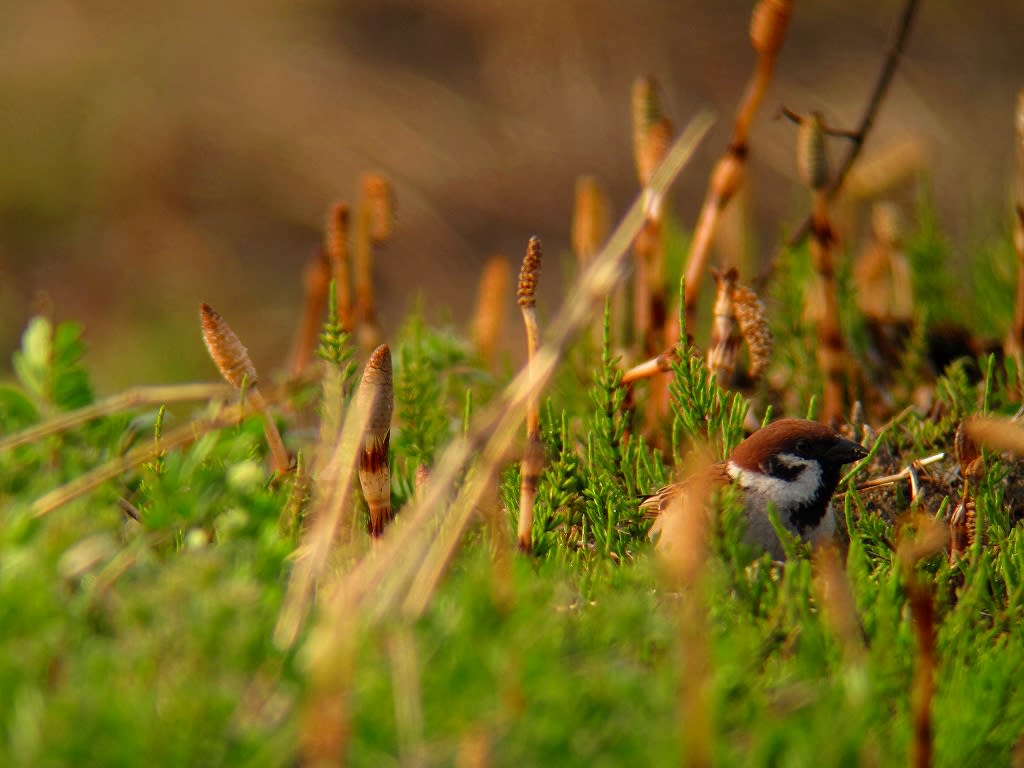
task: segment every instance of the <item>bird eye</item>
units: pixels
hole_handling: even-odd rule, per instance
[[[795,445],[796,451],[800,454],[807,454],[810,449],[810,444],[808,440],[804,439],[799,439]]]

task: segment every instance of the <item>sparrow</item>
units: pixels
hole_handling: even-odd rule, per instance
[[[804,541],[815,543],[831,538],[835,530],[835,519],[831,504],[831,498],[839,482],[841,468],[866,456],[868,452],[862,445],[845,438],[829,427],[817,422],[800,419],[780,419],[758,430],[738,445],[727,460],[711,465],[706,471],[711,476],[703,478],[712,487],[734,484],[742,490],[746,525],[745,541],[759,551],[766,551],[776,560],[785,560],[785,553],[769,518],[768,511],[773,506],[783,527]],[[642,501],[640,508],[657,517],[651,531],[652,538],[659,535],[672,503],[692,483],[689,478],[660,489]]]

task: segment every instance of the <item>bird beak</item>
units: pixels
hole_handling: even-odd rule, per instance
[[[850,440],[841,437],[836,439],[835,443],[828,450],[825,455],[826,459],[837,464],[847,464],[862,459],[868,454],[868,450],[861,445]]]

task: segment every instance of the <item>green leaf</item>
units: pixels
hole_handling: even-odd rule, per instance
[[[39,411],[28,396],[18,387],[8,384],[0,384],[0,431],[8,433],[24,428],[39,421]]]
[[[17,377],[27,391],[41,401],[48,401],[50,394],[49,389],[52,352],[52,325],[46,317],[36,315],[29,322],[22,336],[20,350],[14,353],[13,364]]]

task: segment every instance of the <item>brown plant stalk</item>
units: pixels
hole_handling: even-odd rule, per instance
[[[680,676],[677,684],[679,728],[683,753],[688,756],[687,764],[695,766],[710,766],[712,762],[712,724],[710,718],[710,651],[707,638],[707,612],[703,602],[705,564],[708,556],[708,539],[711,519],[710,510],[712,488],[710,468],[713,460],[706,446],[698,446],[688,454],[683,476],[689,478],[682,493],[677,494],[656,521],[651,533],[656,539],[656,550],[661,573],[667,589],[678,595],[676,619],[678,623],[676,650],[679,655]]]
[[[917,649],[911,703],[914,736],[911,748],[911,764],[917,768],[928,768],[932,763],[933,746],[932,709],[935,687],[935,636],[934,599],[923,585],[917,583],[910,591],[911,614],[913,619]]]
[[[687,261],[684,300],[687,328],[696,328],[697,301],[710,249],[721,213],[733,197],[742,182],[749,153],[748,136],[751,123],[762,100],[774,70],[776,56],[781,48],[792,9],[792,0],[760,0],[753,10],[750,28],[751,42],[757,54],[757,62],[736,113],[732,140],[711,174],[708,191],[697,222]]]
[[[543,462],[543,447],[540,439],[539,418],[539,392],[535,394],[526,401],[526,443],[521,464],[520,505],[517,536],[519,548],[528,554],[532,549],[532,534],[534,503]],[[536,312],[536,287],[542,260],[541,244],[538,238],[531,236],[521,267],[518,284],[517,297],[524,323],[527,343],[527,369],[532,379],[540,336]]]
[[[646,354],[650,355],[665,347],[667,303],[664,269],[664,207],[661,199],[647,191],[653,174],[662,161],[671,142],[673,133],[672,125],[662,114],[657,84],[652,76],[637,79],[633,88],[633,126],[634,154],[639,183],[647,196],[648,210],[644,225],[634,244],[635,265],[634,282],[634,333]]]
[[[483,268],[478,286],[476,307],[474,313],[471,331],[475,352],[488,370],[493,370],[497,362],[497,353],[505,322],[507,295],[510,269],[507,259],[500,255],[496,255],[487,260]]]
[[[856,666],[862,663],[865,653],[865,646],[862,626],[856,608],[856,604],[851,585],[843,566],[842,558],[835,545],[830,543],[816,547],[814,551],[815,581],[816,592],[827,624],[840,642],[845,663],[850,666]]]
[[[572,225],[572,243],[578,269],[582,272],[598,252],[607,238],[609,226],[609,205],[607,196],[595,177],[589,176],[582,176],[576,179]],[[625,298],[624,289],[620,286],[612,294],[612,317],[618,320],[624,316]],[[600,348],[603,336],[603,322],[594,322],[590,335],[594,348]],[[619,346],[624,335],[616,324],[612,329],[612,348]]]
[[[974,543],[977,530],[975,494],[978,486],[984,477],[985,470],[983,457],[979,448],[969,435],[966,422],[962,422],[957,429],[954,442],[955,452],[963,480],[963,488],[960,500],[950,516],[949,523],[950,545],[950,562],[952,563],[964,556]]]
[[[592,176],[580,176],[575,182],[572,228],[572,244],[578,267],[583,270],[597,254],[607,238],[609,229],[609,204],[607,195],[596,178]]]
[[[650,191],[649,184],[654,173],[663,160],[674,131],[671,122],[663,115],[656,81],[650,76],[635,81],[633,92],[633,114],[634,152],[639,184],[646,198],[646,219],[634,243],[634,336],[646,356],[654,355],[668,345],[667,296],[665,272],[664,199]],[[646,400],[645,418],[647,434],[657,441],[669,410],[668,381],[659,377],[650,380]]]
[[[1018,369],[1024,364],[1024,90],[1020,90],[1018,96],[1014,120],[1016,152],[1015,185],[1015,213],[1013,231],[1013,239],[1018,261],[1018,270],[1014,318],[1004,346],[1006,355],[1017,360]],[[1018,370],[1018,389],[1023,377]]]
[[[363,349],[373,349],[378,344],[379,330],[377,324],[373,272],[373,248],[382,245],[390,239],[393,202],[391,187],[386,178],[377,173],[366,173],[361,180],[361,191],[356,223],[355,244],[355,324],[360,345]]]
[[[786,112],[790,117],[799,122],[797,145],[797,164],[800,177],[812,196],[812,219],[810,253],[817,280],[808,297],[808,310],[817,324],[818,336],[817,359],[824,378],[824,386],[821,421],[832,426],[838,424],[845,413],[845,374],[847,358],[839,320],[838,288],[832,256],[832,248],[835,238],[828,214],[827,186],[830,178],[825,145],[825,127],[819,113],[799,116]]]
[[[915,665],[910,696],[913,731],[910,764],[916,768],[927,768],[932,764],[933,748],[932,705],[935,691],[936,651],[935,605],[932,593],[917,573],[916,566],[920,560],[942,551],[947,545],[945,528],[927,515],[915,515],[911,521],[918,529],[916,535],[904,537],[897,548],[897,552],[909,605],[916,646]]]
[[[263,418],[265,435],[270,449],[272,471],[282,475],[290,470],[291,459],[266,401],[259,390],[257,373],[246,348],[221,316],[212,307],[203,303],[200,312],[203,338],[211,357],[226,381],[238,390],[246,389],[247,398]]]
[[[349,331],[352,327],[354,312],[352,298],[352,283],[349,247],[349,229],[350,209],[346,202],[337,202],[329,210],[325,227],[325,248],[330,265],[332,278],[334,282],[338,320],[344,330]]]
[[[303,271],[304,298],[302,316],[297,330],[289,365],[289,376],[293,379],[298,378],[307,367],[312,359],[322,327],[331,279],[331,265],[323,249],[318,248],[312,256],[308,259]]]
[[[679,359],[679,350],[677,346],[673,346],[658,355],[630,368],[623,373],[622,384],[625,386],[637,381],[655,376],[661,373],[667,373],[672,371],[672,365]]]
[[[362,379],[356,393],[358,407],[368,410],[368,417],[358,461],[358,475],[363,495],[369,510],[368,532],[375,537],[382,535],[385,527],[392,519],[390,476],[388,457],[391,424],[394,402],[391,353],[387,344],[378,347],[371,355],[366,365]]]

